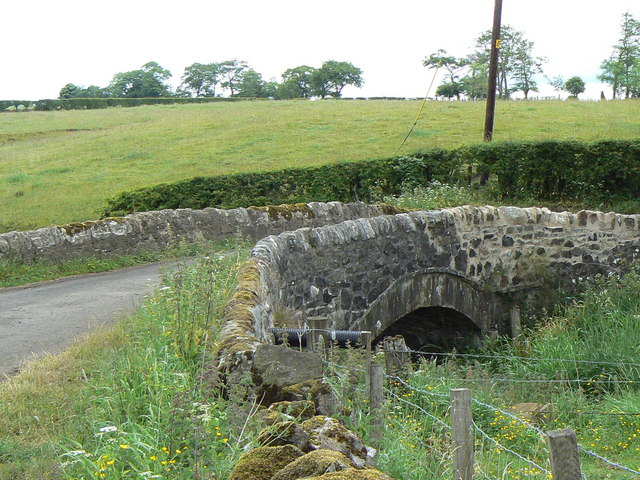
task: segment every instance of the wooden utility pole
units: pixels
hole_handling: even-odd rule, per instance
[[[498,61],[500,45],[501,16],[502,12],[502,0],[495,0],[494,17],[493,24],[491,49],[489,71],[488,94],[487,98],[485,124],[484,141],[488,142],[492,141],[493,133],[495,110],[498,69]]]

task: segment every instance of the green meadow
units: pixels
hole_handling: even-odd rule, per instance
[[[0,232],[23,230],[96,218],[98,210],[109,196],[134,188],[198,176],[273,170],[291,167],[389,157],[435,147],[453,147],[481,142],[483,134],[484,102],[428,102],[415,130],[400,153],[398,149],[420,109],[420,101],[333,101],[271,101],[154,106],[100,110],[13,113],[0,113]],[[640,101],[579,102],[545,101],[511,101],[498,103],[494,141],[553,139],[601,140],[607,138],[637,138],[640,134]]]

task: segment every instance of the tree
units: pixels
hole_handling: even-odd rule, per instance
[[[224,88],[228,89],[230,92],[230,96],[234,96],[239,87],[239,85],[242,80],[242,76],[245,71],[249,69],[248,63],[245,61],[240,61],[236,59],[225,61],[219,64],[220,68],[220,75],[222,80],[221,85]]]
[[[339,98],[343,89],[347,85],[352,85],[359,88],[363,85],[362,70],[347,62],[330,60],[324,62],[321,68],[314,71],[311,76],[311,83],[313,94],[325,98],[328,96]]]
[[[282,75],[282,83],[278,88],[278,98],[288,99],[295,98],[308,98],[312,96],[313,92],[313,77],[316,71],[314,67],[303,65],[291,69],[287,69]]]
[[[459,74],[463,68],[468,65],[465,59],[458,58],[448,55],[447,50],[440,49],[436,52],[423,60],[423,65],[429,69],[438,68],[443,68],[448,72],[448,77],[445,84],[440,86],[449,85],[449,87],[445,87],[443,91],[452,92],[456,92],[455,95],[459,101],[460,99],[460,93],[462,93],[462,87],[459,82]],[[438,92],[435,93],[439,96]]]
[[[475,100],[487,98],[488,92],[488,76],[489,65],[484,61],[487,59],[482,59],[477,56],[477,54],[472,54],[466,57],[465,62],[467,66],[467,74],[461,78],[460,82],[462,86],[462,92],[470,98]]]
[[[513,54],[513,62],[512,75],[514,82],[513,87],[515,91],[522,91],[526,100],[530,91],[538,91],[536,82],[533,76],[542,72],[542,64],[547,60],[542,57],[534,57],[532,53],[534,43],[522,38],[520,42],[516,43]]]
[[[542,72],[542,64],[547,60],[542,57],[533,57],[533,43],[526,39],[523,32],[519,31],[508,25],[504,25],[501,29],[497,90],[500,98],[509,98],[514,91],[522,90],[527,98],[528,92],[537,88],[533,76]],[[478,37],[476,44],[477,49],[475,53],[478,62],[488,65],[490,55],[492,34],[491,30],[487,30]],[[514,85],[510,87],[510,80],[514,80]]]
[[[80,98],[99,98],[109,96],[109,92],[97,86],[93,85],[86,88],[72,84],[73,83],[68,83],[60,90],[59,95],[59,99]]]
[[[199,63],[195,63],[185,68],[182,78],[181,88],[193,94],[197,97],[204,96],[215,96],[216,92],[216,87],[220,82],[221,71],[220,64],[216,63],[203,64]]]
[[[262,78],[262,75],[253,69],[249,69],[241,73],[240,81],[237,85],[238,90],[236,96],[241,97],[251,97],[256,98],[265,96],[263,91],[265,84]]]
[[[169,86],[165,82],[171,77],[171,73],[155,62],[148,62],[140,69],[116,74],[113,78],[110,84],[109,89],[113,96],[135,98],[170,96],[171,94]]]
[[[59,98],[61,99],[78,98],[82,88],[71,83],[67,83],[60,91],[59,94]]]
[[[436,96],[445,97],[450,99],[456,96],[459,101],[460,97],[461,92],[462,93],[461,84],[455,84],[446,82],[438,86],[436,90]]]
[[[568,79],[565,84],[564,89],[570,93],[573,97],[577,98],[579,94],[585,92],[585,83],[579,76],[575,76]]]
[[[602,74],[598,76],[600,80],[609,84],[612,86],[614,99],[618,95],[624,93],[625,97],[637,96],[636,92],[640,89],[640,22],[627,11],[623,16],[621,24],[621,37],[618,41],[610,58],[604,61],[601,65]]]

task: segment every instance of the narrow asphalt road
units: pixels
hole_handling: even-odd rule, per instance
[[[55,354],[70,346],[78,336],[98,326],[111,323],[136,308],[148,293],[152,292],[161,282],[159,269],[167,263],[156,263],[109,272],[83,275],[20,287],[0,288],[0,381],[7,376],[18,372],[22,363],[47,353]]]

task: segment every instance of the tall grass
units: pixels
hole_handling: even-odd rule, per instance
[[[268,101],[189,105],[152,106],[99,110],[0,114],[0,231],[21,230],[94,218],[108,196],[133,188],[197,176],[272,170],[288,167],[319,165],[330,162],[386,157],[395,155],[418,110],[419,102],[409,101]],[[605,138],[636,138],[640,133],[640,126],[636,120],[640,106],[639,101],[593,102],[505,102],[498,105],[495,141],[575,138],[583,140],[599,140]],[[484,104],[479,102],[430,102],[423,117],[401,153],[409,153],[429,147],[450,147],[481,142]]]
[[[4,479],[175,478],[196,479],[224,476],[242,449],[229,427],[227,402],[219,394],[216,376],[207,372],[208,348],[217,331],[222,307],[234,288],[238,264],[249,252],[243,247],[234,251],[214,252],[182,267],[177,274],[167,277],[165,284],[135,315],[111,329],[99,332],[60,356],[49,358],[30,367],[23,373],[0,386],[0,478]]]

